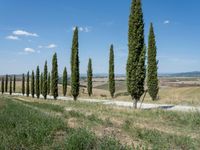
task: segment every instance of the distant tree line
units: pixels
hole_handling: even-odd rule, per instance
[[[131,96],[134,103],[134,108],[137,108],[137,104],[144,92],[148,90],[149,95],[151,96],[152,100],[156,100],[159,91],[157,69],[158,62],[156,59],[157,52],[155,35],[153,26],[153,22],[150,25],[148,41],[148,48],[146,48],[145,44],[144,27],[144,23],[141,0],[132,0],[131,8],[129,18],[128,41],[128,56],[126,68],[126,73],[127,91]],[[21,91],[22,95],[29,97],[29,93],[34,99],[35,95],[39,100],[41,94],[46,100],[48,95],[52,95],[55,100],[58,96],[58,82],[59,78],[58,73],[58,65],[57,54],[55,53],[52,59],[52,68],[51,72],[48,72],[47,60],[45,63],[43,72],[40,72],[39,66],[37,66],[35,73],[32,70],[31,79],[31,87],[29,84],[29,70],[26,76],[22,73]],[[71,75],[70,79],[71,89],[70,93],[74,100],[76,101],[79,95],[80,88],[79,51],[79,38],[78,27],[76,27],[73,34],[72,44],[71,51]],[[113,43],[110,47],[109,58],[108,82],[108,86],[111,97],[114,98],[115,94],[115,81],[114,48]],[[16,92],[16,76],[11,76],[7,75],[1,79],[1,93],[8,92],[8,81],[10,78],[10,86],[9,91],[10,95]],[[90,97],[93,93],[93,77],[92,60],[90,57],[88,62],[87,77],[87,92]],[[64,67],[62,79],[62,91],[64,96],[67,96],[68,77],[67,73],[67,69],[68,68]],[[145,79],[147,79],[147,86],[147,90],[145,90]]]

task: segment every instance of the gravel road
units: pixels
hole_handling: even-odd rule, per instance
[[[190,106],[181,105],[165,104],[155,104],[143,103],[141,109],[162,109],[172,111],[176,111],[189,112],[193,111],[192,112],[196,111],[200,112],[200,107]],[[132,102],[119,101],[113,100],[108,100],[92,99],[79,98],[78,100],[83,102],[100,103],[101,103],[105,105],[109,105],[121,107],[130,108],[134,107]],[[66,97],[60,96],[56,99],[60,100],[71,101],[73,100],[72,97]],[[11,95],[18,96],[22,96],[22,94],[20,93],[14,93]],[[53,99],[53,97],[51,96],[47,96],[48,99]],[[140,107],[141,102],[138,102],[138,107]],[[41,97],[42,99],[42,96]]]

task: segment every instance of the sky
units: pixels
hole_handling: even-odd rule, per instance
[[[93,73],[108,73],[108,67],[109,49],[111,44],[114,44],[115,60],[115,70],[116,74],[125,74],[128,50],[127,46],[128,42],[128,18],[130,11],[131,0],[41,0],[0,0],[0,65],[0,74],[18,74],[25,73],[30,70],[35,70],[38,64],[42,70],[46,59],[48,62],[49,70],[51,70],[52,55],[57,51],[58,59],[59,73],[61,74],[65,66],[70,74],[70,60],[73,30],[75,26],[79,26],[79,39],[80,69],[81,73],[86,74],[88,59],[92,57],[93,65]],[[197,17],[200,16],[200,0],[191,0],[189,3],[188,0],[142,0],[145,26],[145,40],[147,45],[148,34],[150,23],[153,22],[156,37],[157,51],[157,59],[159,60],[158,69],[159,73],[169,73],[195,71],[200,71],[200,51],[199,47],[200,39],[200,19]]]

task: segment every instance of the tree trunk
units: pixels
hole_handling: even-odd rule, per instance
[[[74,101],[77,101],[77,96],[72,97],[74,98]]]
[[[137,109],[137,106],[138,100],[136,99],[132,96],[133,104],[133,108],[136,109]]]

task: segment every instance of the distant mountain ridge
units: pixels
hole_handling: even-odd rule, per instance
[[[166,74],[168,73],[164,74],[159,74],[160,77],[200,77],[200,71],[192,71],[194,72],[188,72],[176,73],[172,73]]]

